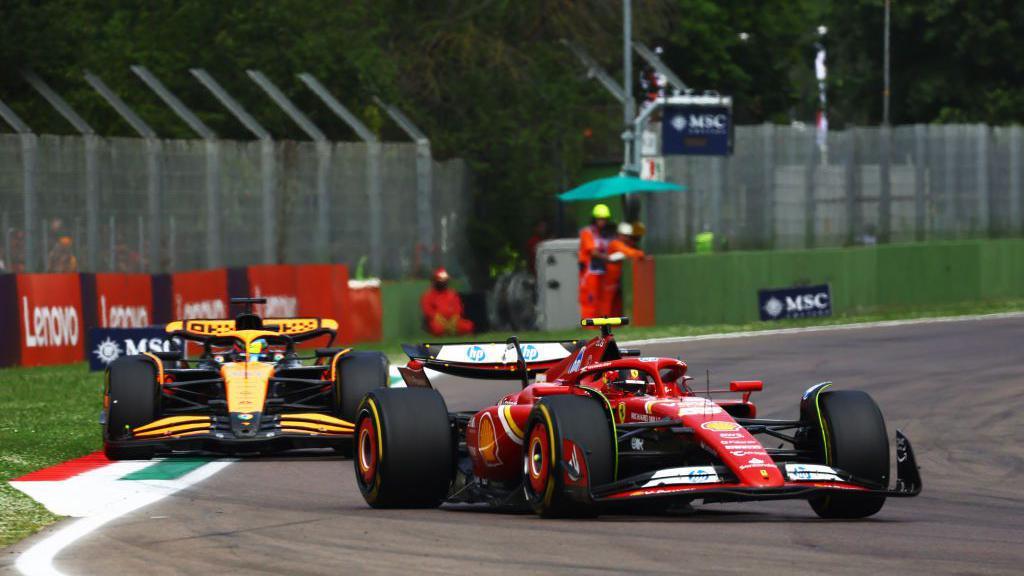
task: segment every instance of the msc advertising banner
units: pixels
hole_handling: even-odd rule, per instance
[[[783,319],[832,316],[830,287],[828,284],[812,286],[758,290],[760,317],[762,321],[778,320]]]
[[[729,155],[732,151],[732,123],[730,106],[676,105],[664,107],[662,118],[662,155]]]
[[[115,360],[123,356],[136,355],[146,352],[161,351],[169,351],[171,347],[171,340],[162,327],[145,327],[141,328],[90,328],[87,346],[90,369],[94,371],[104,370]]]

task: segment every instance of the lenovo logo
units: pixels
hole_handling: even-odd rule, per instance
[[[223,301],[219,299],[195,301],[193,302],[183,302],[180,294],[176,299],[177,318],[182,320],[197,319],[213,319],[224,318],[228,315]]]
[[[79,342],[80,321],[76,309],[72,306],[52,306],[32,307],[30,312],[28,297],[22,297],[22,307],[26,348],[74,346]]]
[[[113,306],[107,307],[106,296],[100,296],[101,318],[101,326],[115,328],[129,328],[144,327],[149,325],[148,311],[145,306]]]

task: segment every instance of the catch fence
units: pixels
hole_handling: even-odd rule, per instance
[[[163,272],[266,263],[344,263],[354,271],[365,258],[366,271],[389,279],[426,274],[431,266],[444,265],[458,272],[472,181],[466,163],[459,159],[423,164],[422,151],[415,143],[167,140],[21,134],[1,134],[0,143],[0,256],[7,271],[63,271],[68,253],[76,257],[79,271]],[[370,201],[373,193],[379,194],[379,204]],[[420,210],[426,199],[429,211]]]
[[[829,132],[825,148],[817,144],[814,127],[761,125],[736,127],[734,153],[731,157],[674,156],[664,158],[665,179],[687,185],[688,191],[681,194],[651,194],[645,201],[649,249],[658,253],[693,251],[695,234],[713,231],[718,249],[768,249],[830,247],[880,243],[973,238],[1024,236],[1022,130],[1020,126],[994,127],[983,125],[912,125],[889,128],[871,127]]]

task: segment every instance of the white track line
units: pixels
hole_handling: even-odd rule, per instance
[[[204,465],[179,479],[170,481],[136,481],[140,482],[150,482],[159,489],[150,492],[139,494],[100,514],[79,519],[56,531],[35,544],[20,555],[15,564],[18,570],[26,576],[63,576],[63,573],[56,569],[53,562],[57,554],[80,539],[90,534],[107,523],[133,511],[162,499],[174,493],[207,479],[231,464],[234,460],[217,460]]]
[[[1024,312],[1005,312],[999,313],[923,318],[913,319],[869,322],[779,329],[773,329],[674,337],[664,337],[625,341],[622,345],[631,345],[668,344],[708,340],[730,339],[751,337],[796,334],[806,333],[893,327],[928,324],[975,321],[1001,319],[1024,318]]]

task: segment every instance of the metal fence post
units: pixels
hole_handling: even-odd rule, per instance
[[[821,160],[821,152],[820,148],[817,144],[815,136],[812,132],[809,140],[811,147],[810,161],[807,167],[806,173],[805,206],[805,231],[804,246],[809,249],[814,248],[816,244],[816,197],[817,177],[818,167]]]
[[[972,227],[971,233],[980,233],[987,237],[993,235],[990,226],[991,219],[989,212],[991,190],[989,184],[990,180],[988,172],[989,166],[989,148],[988,144],[989,134],[988,125],[980,124],[975,127],[976,139],[976,182],[978,194],[976,212],[976,228]]]
[[[1024,201],[1021,183],[1021,126],[1014,125],[1009,128],[1008,199],[1009,206],[1008,227],[1010,234],[1024,234],[1024,219],[1022,219],[1022,205]]]
[[[99,268],[99,209],[98,153],[99,141],[93,128],[58,94],[41,78],[32,71],[25,71],[22,75],[31,86],[63,117],[83,136],[85,148],[85,176],[84,181],[85,193],[86,245],[85,264],[88,271],[96,272]]]
[[[329,238],[330,206],[328,188],[330,169],[331,147],[326,137],[312,121],[272,82],[259,70],[247,70],[248,75],[316,144],[317,158],[317,221],[314,252],[317,261],[324,262],[329,259]]]
[[[879,128],[880,164],[879,169],[880,185],[878,211],[879,227],[878,239],[879,243],[889,243],[891,238],[891,130],[889,126],[884,125]]]
[[[349,126],[367,145],[367,172],[366,191],[368,200],[370,223],[370,251],[369,259],[371,275],[380,276],[383,261],[382,252],[381,165],[380,161],[381,147],[378,137],[339,101],[311,74],[303,73],[298,75],[301,81],[323,101],[325,105]]]
[[[271,135],[210,75],[203,69],[194,68],[189,71],[222,105],[261,142],[261,158],[260,162],[262,191],[262,250],[263,262],[271,264],[278,262],[275,246],[276,242],[276,212],[275,207],[276,169],[274,143]]]
[[[22,152],[23,215],[24,221],[24,264],[26,272],[34,272],[41,269],[37,253],[36,210],[37,202],[35,184],[35,177],[37,166],[38,139],[25,122],[11,109],[4,102],[0,100],[0,116],[19,134]]]
[[[915,241],[922,241],[926,240],[926,205],[927,151],[927,140],[926,125],[918,124],[913,126],[914,144],[913,152],[915,181],[914,188],[915,216]]]
[[[161,272],[162,221],[160,212],[161,206],[161,155],[162,147],[155,132],[115,93],[97,76],[87,70],[84,78],[116,112],[146,141],[147,187],[147,208],[149,224],[149,238],[147,254],[149,272]]]
[[[775,158],[774,154],[775,146],[775,126],[767,123],[761,126],[762,134],[762,158],[761,165],[762,169],[763,205],[763,217],[762,248],[770,249],[774,246],[775,226]]]
[[[958,188],[956,185],[957,167],[956,161],[957,127],[952,125],[946,125],[942,127],[943,145],[943,164],[944,170],[941,218],[943,232],[946,238],[958,236],[954,220],[955,214],[955,194]]]
[[[416,163],[417,185],[417,207],[418,216],[417,221],[420,243],[424,250],[424,263],[428,269],[433,268],[434,238],[433,190],[432,171],[433,163],[430,140],[407,116],[395,107],[385,103],[380,98],[374,97],[375,102],[384,109],[394,122],[402,128],[416,144],[417,152]]]
[[[858,233],[860,228],[859,205],[858,201],[860,194],[860,176],[858,135],[856,129],[849,126],[845,131],[847,146],[844,169],[845,183],[845,200],[847,224],[847,245],[855,245],[858,241]]]
[[[211,268],[222,266],[220,226],[220,199],[219,186],[220,180],[219,157],[219,145],[216,134],[206,125],[156,77],[144,66],[134,65],[129,68],[182,120],[205,141],[206,235],[206,267]],[[172,241],[169,246],[174,246]]]

